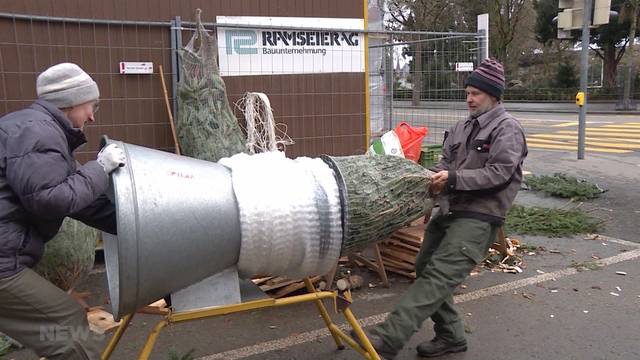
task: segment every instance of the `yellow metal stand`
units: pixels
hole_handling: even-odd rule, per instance
[[[306,302],[314,301],[327,327],[331,333],[338,349],[344,349],[343,341],[367,359],[372,360],[381,360],[349,308],[352,301],[350,292],[326,291],[317,291],[308,278],[304,282],[309,293],[301,295],[278,299],[264,299],[226,306],[207,308],[184,312],[176,313],[169,311],[150,333],[138,360],[147,360],[162,329],[170,324],[219,316],[259,309],[284,306]],[[355,340],[341,330],[332,320],[322,300],[331,299],[335,307],[336,313],[341,312],[355,332],[364,348],[359,345]],[[132,319],[133,313],[124,317],[122,322],[115,333],[101,356],[101,360],[108,360],[112,354]]]

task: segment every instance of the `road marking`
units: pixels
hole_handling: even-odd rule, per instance
[[[577,126],[578,124],[578,122],[576,121],[574,122],[569,122],[553,125],[551,126],[554,127],[564,127]]]
[[[622,149],[631,150],[640,149],[640,144],[618,143],[610,142],[606,142],[608,138],[597,139],[595,140],[592,138],[586,138],[585,144],[590,146],[614,149]],[[573,138],[567,141],[563,141],[549,140],[541,137],[535,136],[531,136],[527,138],[528,144],[543,143],[562,145],[572,144],[577,145],[578,141],[577,138]]]
[[[640,134],[624,132],[602,132],[596,129],[587,129],[585,133],[594,136],[606,136],[626,138],[639,139],[640,138]],[[577,134],[577,131],[569,130],[561,130],[556,133],[563,134]]]
[[[637,129],[633,128],[627,128],[627,127],[619,129],[599,127],[595,127],[597,128],[589,128],[585,130],[588,131],[596,131],[604,133],[613,133],[623,131],[629,133],[631,133],[640,134],[640,128]]]
[[[264,354],[273,351],[282,350],[294,346],[316,341],[331,336],[327,328],[323,328],[276,340],[264,342],[258,344],[231,350],[198,358],[198,360],[215,360],[219,359],[230,360],[237,360],[252,356]],[[517,289],[574,275],[580,272],[572,267],[498,285],[455,296],[454,303],[462,303],[510,292]],[[637,248],[635,250],[624,252],[614,256],[595,261],[598,265],[607,266],[640,258],[640,244],[618,239],[606,238],[607,241],[616,242]],[[382,313],[358,320],[361,326],[366,327],[376,325],[383,322],[389,313]],[[348,329],[347,324],[343,323],[337,326],[343,330]]]
[[[623,129],[640,129],[640,125],[635,125],[628,124],[624,125],[603,125],[604,128],[608,128]]]
[[[559,142],[562,144],[567,144],[565,145],[557,145],[558,142],[549,143],[548,144],[549,140],[537,140],[535,141],[527,140],[527,146],[530,148],[546,149],[557,150],[566,150],[577,151],[577,145],[572,145],[569,143],[565,143]],[[630,153],[634,151],[628,150],[615,149],[605,148],[599,148],[590,146],[586,147],[586,151],[598,152],[607,153],[615,153],[619,154],[626,153]]]
[[[553,134],[532,134],[527,136],[528,139],[531,138],[554,139],[573,140],[577,141],[577,135],[566,135],[551,133]],[[603,137],[601,138],[597,137],[591,136],[586,136],[586,140],[603,140],[616,141],[622,143],[640,143],[640,139],[617,138],[607,137]]]
[[[599,141],[595,141],[587,139],[586,138],[585,143],[586,145],[602,147],[617,149],[624,149],[631,150],[640,149],[640,144],[636,145],[633,144],[615,143]],[[578,142],[576,139],[575,143],[574,141],[570,141],[570,143],[574,143],[577,144]]]
[[[596,127],[594,128],[589,128],[585,129],[588,134],[589,132],[596,133],[601,133],[605,134],[616,133],[621,133],[619,132],[634,134],[637,136],[640,136],[640,129],[620,128],[621,129],[607,128],[600,127]],[[576,130],[559,130],[558,132],[574,131],[578,131]]]
[[[552,125],[552,127],[565,127],[578,126],[578,121],[574,121],[570,122],[566,122],[558,124]],[[587,125],[598,124],[611,124],[614,122],[608,121],[587,121],[586,123]],[[609,125],[605,125],[603,126],[607,126]]]
[[[637,243],[621,239],[610,237],[603,235],[597,234],[599,240],[604,240],[608,242],[611,242],[626,246],[638,248],[640,248],[640,243]],[[589,237],[587,237],[587,239],[592,239]]]

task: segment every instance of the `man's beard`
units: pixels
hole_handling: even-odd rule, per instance
[[[493,104],[489,103],[490,104],[485,104],[484,106],[476,108],[475,110],[470,110],[469,112],[471,117],[477,118],[478,117],[484,114],[489,111],[493,108]]]

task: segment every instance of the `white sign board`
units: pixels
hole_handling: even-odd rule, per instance
[[[119,64],[120,74],[153,74],[153,62],[120,62]]]
[[[471,62],[459,62],[455,64],[456,71],[459,72],[470,72],[474,71],[474,64]]]
[[[216,22],[220,24],[243,24],[287,27],[289,29],[243,29],[218,27],[217,34],[220,71],[222,76],[297,74],[351,72],[365,72],[364,34],[349,30],[361,30],[365,27],[362,19],[276,17],[236,17],[218,16]],[[314,28],[339,29],[342,31],[327,31],[305,30]]]

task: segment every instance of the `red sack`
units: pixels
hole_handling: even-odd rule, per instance
[[[398,137],[404,153],[405,158],[418,162],[421,154],[421,148],[423,139],[428,133],[428,129],[425,127],[413,127],[405,122],[401,122],[394,130],[394,131]]]

